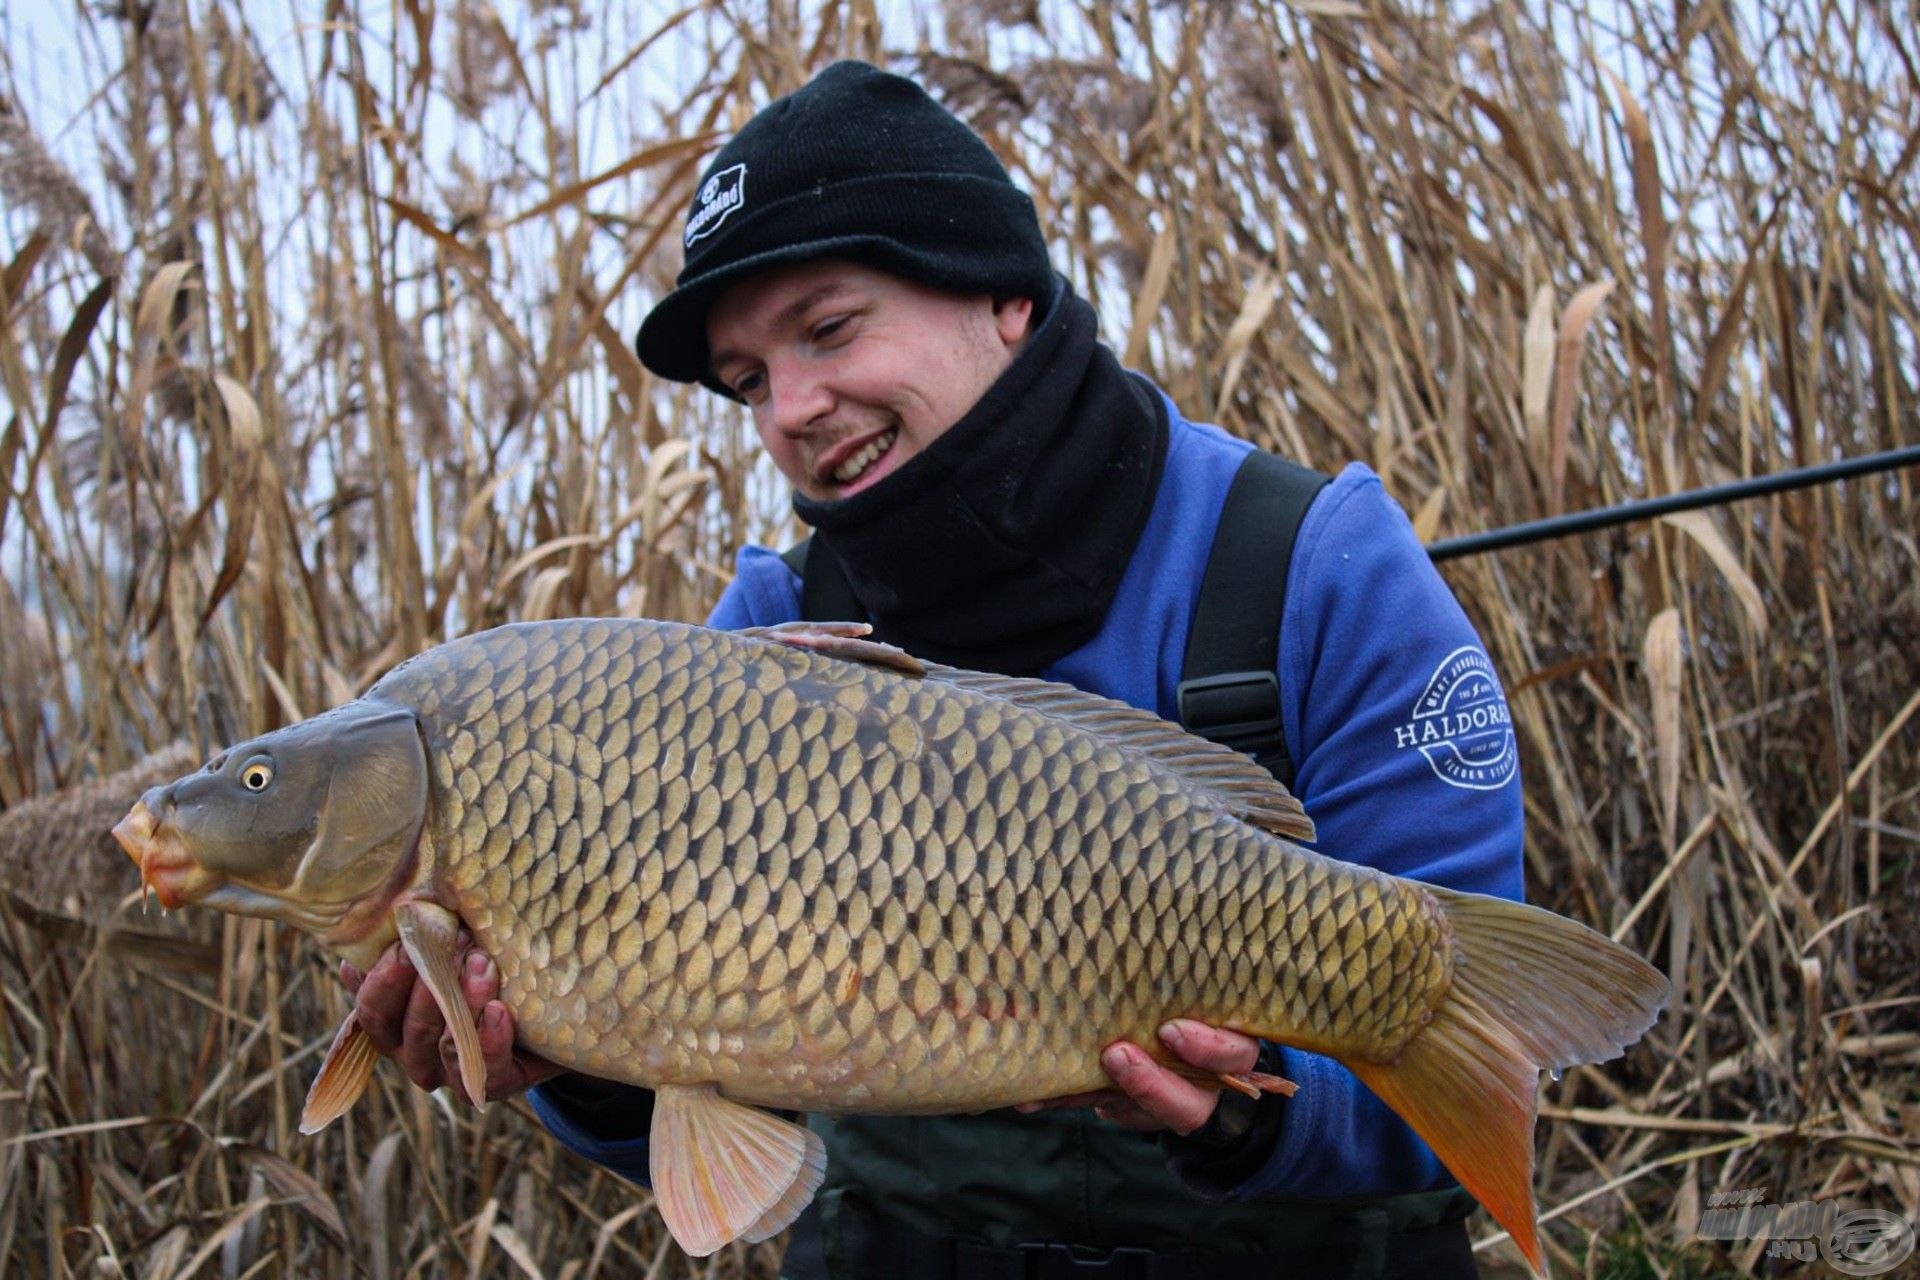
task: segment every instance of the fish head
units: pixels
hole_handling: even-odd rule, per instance
[[[410,709],[364,698],[309,720],[257,737],[219,753],[199,771],[147,792],[112,832],[166,908],[198,902],[230,913],[279,919],[301,926],[335,944],[354,943],[385,922],[392,898],[418,878],[418,844],[428,805],[428,767],[419,724]]]

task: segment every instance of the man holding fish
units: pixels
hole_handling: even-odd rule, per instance
[[[749,547],[710,622],[741,639],[557,623],[459,641],[402,666],[328,728],[323,718],[237,748],[135,810],[120,835],[163,897],[294,919],[335,942],[357,1001],[307,1105],[316,1126],[352,1104],[377,1053],[397,1058],[415,1084],[503,1097],[522,1091],[564,1144],[655,1189],[674,1234],[702,1252],[797,1223],[789,1277],[1065,1277],[1472,1276],[1461,1177],[1539,1263],[1530,1190],[1533,1091],[1540,1068],[1613,1056],[1652,1020],[1665,984],[1636,957],[1519,899],[1522,812],[1505,703],[1477,637],[1376,476],[1356,465],[1315,490],[1272,571],[1286,579],[1284,631],[1263,637],[1273,677],[1263,763],[1289,773],[1298,803],[1262,769],[1127,708],[1192,719],[1214,682],[1182,678],[1215,536],[1249,446],[1194,422],[1096,340],[1094,313],[1051,268],[1033,207],[980,139],[908,80],[844,62],[755,116],[709,165],[685,225],[686,268],[637,336],[647,367],[744,403],[813,534],[802,556]],[[324,808],[346,763],[306,770],[292,756],[334,733],[388,753],[394,820],[350,842],[385,854],[350,877],[365,914],[392,908],[398,936],[284,905],[332,863],[333,819],[285,835],[299,868],[263,878],[220,839],[186,832],[208,789],[299,788]],[[794,1000],[734,1037],[667,1026],[746,1011],[755,976],[733,948],[778,967],[763,998]],[[781,1149],[787,1162],[756,1183],[702,1153],[737,1138],[729,1152]],[[682,926],[678,954],[700,949],[697,981],[657,953],[688,909],[729,947]],[[594,703],[564,730],[520,723],[555,711],[556,688]],[[804,1107],[813,1136],[743,1102]],[[687,748],[683,772],[666,724],[728,746]],[[1074,1040],[1095,1009],[1117,1039]],[[1314,838],[1360,873],[1284,843]],[[424,826],[437,868],[406,861]],[[647,990],[648,965],[683,985]],[[874,631],[831,625],[856,611]]]

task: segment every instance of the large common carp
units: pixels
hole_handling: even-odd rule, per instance
[[[1123,1036],[1150,1047],[1168,1018],[1191,1018],[1337,1057],[1409,1122],[1540,1267],[1530,1178],[1538,1072],[1614,1057],[1653,1023],[1669,987],[1648,963],[1586,927],[1536,908],[1427,886],[1314,854],[1286,841],[1313,833],[1300,804],[1256,764],[1141,711],[1061,685],[926,666],[848,624],[804,624],[732,633],[642,620],[572,620],[504,627],[432,649],[399,666],[356,702],[226,750],[196,773],[148,793],[115,831],[165,905],[193,902],[298,924],[363,969],[397,936],[447,1016],[468,1095],[483,1098],[484,1067],[453,963],[460,924],[494,957],[522,1045],[569,1068],[657,1089],[650,1160],[665,1223],[693,1253],[778,1232],[806,1205],[825,1168],[818,1137],[760,1108],[911,1113],[978,1110],[1101,1088],[1100,1049]],[[370,1078],[376,1056],[351,1014],[315,1080],[302,1121],[310,1132],[351,1106]]]

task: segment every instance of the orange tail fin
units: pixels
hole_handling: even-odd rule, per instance
[[[1448,910],[1456,940],[1454,985],[1444,1003],[1393,1064],[1342,1061],[1421,1136],[1445,1165],[1513,1238],[1537,1273],[1546,1275],[1532,1192],[1533,1140],[1540,1071],[1615,1058],[1650,1027],[1669,998],[1669,982],[1644,959],[1579,923],[1527,905],[1424,886]]]

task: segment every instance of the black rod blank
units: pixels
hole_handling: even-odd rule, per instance
[[[1920,465],[1920,444],[1686,492],[1553,517],[1431,543],[1427,548],[1431,560],[1438,562],[1558,538],[1598,529],[1648,520],[1674,512],[1712,506],[1838,481],[1846,478]]]

